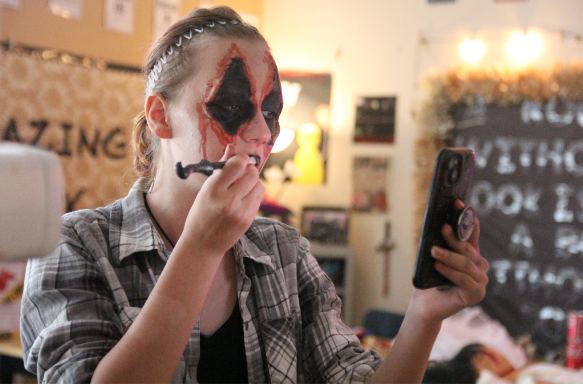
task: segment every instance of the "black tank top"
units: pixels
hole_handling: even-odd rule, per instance
[[[247,366],[244,341],[243,323],[237,300],[232,313],[226,322],[211,336],[206,336],[200,333],[200,358],[197,370],[197,381],[200,383],[248,383]]]

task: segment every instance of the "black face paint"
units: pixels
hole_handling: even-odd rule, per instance
[[[211,117],[221,124],[223,128],[228,135],[236,135],[241,125],[251,120],[254,114],[254,106],[251,100],[251,85],[245,71],[245,64],[242,58],[236,57],[232,59],[230,64],[226,71],[221,84],[213,100],[206,105],[207,110]]]
[[[265,98],[262,103],[261,108],[265,121],[271,133],[271,139],[268,145],[273,145],[276,137],[278,136],[280,131],[279,118],[283,108],[283,100],[280,80],[277,71],[274,72],[274,82],[272,90]]]

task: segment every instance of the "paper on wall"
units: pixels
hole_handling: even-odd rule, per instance
[[[20,7],[20,0],[0,0],[0,6],[9,8],[16,9]]]
[[[153,35],[152,37],[154,41],[159,36],[172,24],[179,19],[180,13],[180,8],[181,0],[155,0],[154,5],[153,24],[152,31]]]
[[[104,27],[110,30],[127,34],[132,34],[134,27],[134,0],[106,0],[104,10]]]
[[[80,19],[82,14],[82,10],[83,0],[48,0],[48,6],[49,10],[53,15],[69,19]]]

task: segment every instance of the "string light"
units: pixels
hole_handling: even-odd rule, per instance
[[[459,37],[453,36],[427,36],[420,33],[418,42],[420,47],[436,44],[454,45],[458,46],[460,56],[466,63],[475,64],[483,59],[488,48],[487,44],[505,43],[509,60],[516,66],[523,66],[532,62],[542,54],[545,47],[543,37],[537,32],[531,31],[527,33],[517,32],[511,35],[503,34],[493,34],[487,39],[467,38],[460,42]],[[554,30],[542,28],[545,31],[552,34],[558,34],[562,43],[569,43],[574,47],[580,47],[583,43],[583,34],[581,33],[563,30]]]
[[[543,41],[541,37],[538,33],[532,32],[525,34],[518,32],[513,34],[509,40],[507,46],[510,57],[517,63],[523,65],[531,62],[541,54],[543,49]]]
[[[460,53],[462,57],[466,62],[471,63],[475,63],[482,58],[486,49],[484,41],[480,39],[470,39],[468,38],[463,41],[460,46]]]

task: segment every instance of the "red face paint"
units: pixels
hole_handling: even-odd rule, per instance
[[[263,62],[268,64],[268,77],[258,95],[256,88],[256,84],[250,70],[247,60],[237,45],[233,42],[228,52],[217,64],[217,77],[208,82],[203,101],[196,106],[199,118],[199,130],[202,138],[200,143],[203,156],[207,159],[206,150],[207,135],[209,128],[214,132],[223,148],[230,143],[235,143],[240,134],[249,124],[256,114],[259,103],[261,102],[261,111],[272,137],[265,151],[264,158],[268,156],[273,143],[279,132],[278,118],[283,106],[281,88],[275,63],[269,52],[265,52]]]

